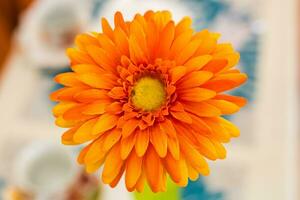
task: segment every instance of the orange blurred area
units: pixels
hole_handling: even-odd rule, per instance
[[[6,57],[7,57],[10,50],[12,39],[14,29],[16,28],[20,15],[29,5],[33,0],[1,0],[0,3],[0,73],[1,73]]]

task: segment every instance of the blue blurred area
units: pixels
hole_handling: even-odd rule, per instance
[[[191,5],[191,9],[193,10],[196,15],[196,17],[193,24],[197,24],[197,29],[199,30],[203,29],[208,28],[214,23],[214,21],[217,17],[218,16],[224,12],[228,11],[229,7],[228,3],[227,5],[223,0],[186,0],[188,1],[184,1]]]
[[[258,59],[259,38],[259,36],[255,34],[252,34],[249,38],[247,42],[244,43],[242,47],[239,51],[241,56],[240,61],[241,70],[247,74],[248,76],[248,80],[243,86],[238,88],[231,92],[231,94],[238,96],[242,96],[247,98],[249,102],[251,102],[255,99],[256,83],[256,71]]]
[[[105,2],[105,0],[93,0],[93,6],[91,15],[92,19],[98,16],[98,15],[100,11],[100,10]]]
[[[2,200],[2,195],[1,194],[3,194],[5,186],[5,181],[4,180],[0,178],[0,196],[0,200]]]
[[[190,181],[188,185],[188,187],[182,189],[181,192],[181,196],[182,200],[223,200],[224,198],[224,194],[221,192],[213,192],[209,191],[205,183],[203,178],[200,178],[200,179],[194,182]]]

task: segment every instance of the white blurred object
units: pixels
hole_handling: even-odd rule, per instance
[[[74,159],[70,151],[68,151],[63,147],[59,145],[49,142],[41,141],[37,141],[27,146],[17,157],[14,167],[14,180],[19,187],[25,191],[35,192],[33,193],[37,195],[37,200],[44,200],[53,199],[53,195],[58,194],[68,187],[77,173],[78,169],[73,161]],[[54,198],[58,200],[60,199]]]
[[[251,30],[251,27],[249,27],[249,24],[238,18],[233,16],[229,13],[228,13],[218,16],[218,17],[213,25],[211,30],[222,34],[222,37],[220,38],[220,42],[226,42],[230,41],[234,46],[236,49],[241,48],[244,43],[245,43],[248,38],[249,40],[249,34]]]
[[[63,67],[69,63],[65,53],[65,49],[73,44],[73,41],[76,34],[85,30],[88,24],[90,11],[88,2],[80,0],[39,0],[34,3],[30,9],[25,14],[21,20],[20,27],[18,33],[18,37],[25,54],[32,62],[35,67],[44,68],[59,68]]]
[[[224,0],[229,3],[237,10],[246,10],[252,13],[258,13],[258,7],[262,7],[262,3],[263,4],[267,1],[257,0]]]

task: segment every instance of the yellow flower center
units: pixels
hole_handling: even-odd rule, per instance
[[[139,109],[141,109],[145,111],[152,111],[161,107],[164,102],[165,102],[166,96],[165,88],[163,83],[158,79],[151,77],[146,76],[139,79],[136,83],[132,91],[131,96],[132,102],[135,107]]]

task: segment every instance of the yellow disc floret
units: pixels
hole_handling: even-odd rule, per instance
[[[158,79],[151,77],[147,77],[147,76],[139,79],[136,83],[133,89],[131,94],[132,100],[132,102],[136,108],[141,109],[145,111],[152,111],[157,109],[162,106],[162,105],[165,101],[166,95],[164,84]]]

